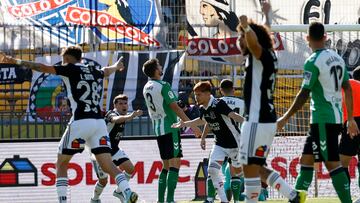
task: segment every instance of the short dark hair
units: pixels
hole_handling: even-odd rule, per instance
[[[353,70],[353,78],[358,81],[360,81],[360,66],[359,66]]]
[[[207,92],[211,92],[211,83],[208,81],[201,81],[196,84],[195,85],[193,89],[193,91]]]
[[[220,83],[220,88],[225,89],[232,89],[233,87],[233,82],[231,80],[227,79],[223,79]]]
[[[150,59],[143,64],[143,66],[142,70],[145,75],[151,78],[154,76],[155,72],[155,71],[157,68],[158,64],[158,60],[155,58],[151,58],[153,59]]]
[[[248,26],[254,31],[257,37],[258,41],[262,48],[267,49],[273,49],[273,40],[270,33],[269,29],[266,26],[262,25],[252,22],[250,22]],[[240,26],[240,22],[238,26],[238,31],[245,32],[243,28]]]
[[[123,94],[120,94],[116,96],[113,100],[113,104],[116,104],[119,100],[123,100],[127,101],[128,99],[127,95]]]
[[[82,51],[81,47],[77,46],[70,46],[68,47],[67,47],[63,49],[62,48],[61,56],[68,55],[73,56],[76,60],[80,61],[82,57]]]
[[[309,27],[308,30],[308,34],[310,38],[311,39],[315,41],[319,41],[322,40],[325,34],[325,29],[323,24],[319,22],[312,22]]]

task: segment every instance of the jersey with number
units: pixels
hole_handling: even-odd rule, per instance
[[[107,130],[109,134],[111,147],[111,155],[114,155],[119,149],[119,144],[121,137],[123,137],[125,126],[125,122],[121,123],[115,123],[111,122],[113,118],[113,117],[120,116],[120,115],[121,114],[114,109],[108,111],[105,116],[105,121],[107,126]]]
[[[71,105],[73,120],[87,119],[90,118],[95,119],[99,119],[103,118],[101,114],[100,101],[102,97],[103,91],[103,84],[104,72],[92,66],[88,66],[78,63],[76,64],[58,65],[54,66],[57,75],[61,76],[64,83],[67,91],[67,95]]]
[[[342,95],[341,88],[344,82],[349,80],[349,77],[344,60],[335,52],[329,49],[321,49],[316,51],[305,61],[304,70],[304,77],[302,87],[311,91],[311,100],[310,104],[311,116],[311,123],[325,123],[342,124]]]
[[[219,98],[223,100],[224,100],[229,107],[235,112],[242,116],[243,116],[244,112],[244,101],[241,99],[234,96],[226,96]]]
[[[170,108],[170,104],[177,101],[177,97],[171,89],[170,84],[164,81],[158,80],[154,80],[150,79],[144,86],[143,93],[150,117],[152,121],[153,126],[156,136],[164,135],[175,131],[171,126],[172,124],[177,122],[177,116],[175,112]]]
[[[275,53],[271,50],[263,49],[260,59],[256,59],[251,53],[246,61],[246,66],[245,73],[246,71],[244,86],[244,92],[243,90],[245,105],[245,112],[244,116],[246,120],[250,122],[263,123],[271,123],[276,122],[276,114],[273,101],[273,96],[275,88],[275,83],[277,68],[276,70],[277,60]]]
[[[225,102],[224,100],[220,99],[216,99],[212,96],[206,108],[203,106],[200,107],[200,118],[206,121],[211,129],[215,136],[215,144],[221,147],[226,148],[238,148],[237,140],[240,135],[240,131],[237,125],[234,123],[232,121],[228,115],[232,110]]]

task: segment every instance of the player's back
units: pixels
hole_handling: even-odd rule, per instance
[[[56,74],[61,76],[66,87],[67,91],[67,95],[70,102],[74,120],[86,119],[88,118],[97,119],[101,119],[102,117],[101,113],[100,100],[102,98],[103,90],[103,83],[104,73],[100,70],[95,67],[91,66],[87,66],[80,63],[75,64],[69,64],[62,66],[55,66]]]
[[[177,100],[176,96],[174,94],[171,90],[170,84],[164,81],[156,80],[149,80],[144,87],[143,93],[148,110],[149,115],[153,123],[154,130],[156,135],[158,136],[166,134],[171,131],[175,131],[171,127],[172,124],[177,122],[177,117],[174,111],[170,108],[169,104]]]
[[[223,100],[224,100],[229,107],[233,110],[240,115],[243,115],[244,111],[244,101],[241,99],[234,96],[226,96],[219,98]]]

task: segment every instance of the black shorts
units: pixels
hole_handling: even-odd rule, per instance
[[[340,142],[339,149],[340,154],[346,155],[349,156],[353,156],[357,154],[358,154],[360,147],[360,137],[359,135],[354,137],[355,138],[351,139],[349,133],[348,135],[347,130],[346,123],[343,128],[342,135]],[[355,117],[355,120],[358,126],[360,127],[360,117]]]
[[[179,158],[183,157],[182,150],[180,135],[180,131],[176,130],[174,132],[159,136],[157,138],[158,147],[160,152],[160,156],[162,160],[168,160],[174,158]]]
[[[328,161],[340,161],[339,156],[338,137],[341,133],[342,129],[342,124],[317,123],[310,125],[310,130],[306,139],[305,144],[303,150],[303,154],[308,154],[314,155],[315,162]]]

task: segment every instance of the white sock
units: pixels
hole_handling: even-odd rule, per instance
[[[220,172],[221,166],[219,163],[215,162],[211,163],[210,163],[209,167],[208,172],[209,173],[214,186],[216,188],[217,194],[218,194],[221,201],[222,202],[228,202],[228,201],[224,188],[224,184],[222,179],[220,175]]]
[[[268,185],[269,185],[279,191],[282,195],[291,200],[292,200],[296,197],[297,193],[294,189],[290,187],[290,186],[277,172],[273,171],[268,177],[266,181]]]
[[[66,203],[67,201],[67,190],[68,182],[68,178],[64,177],[58,177],[56,180],[56,186],[57,192],[59,203]]]
[[[95,187],[93,194],[93,198],[91,199],[95,200],[98,200],[103,191],[104,187],[104,186],[99,183],[99,182],[98,180],[95,186]]]
[[[119,173],[115,178],[117,186],[119,187],[116,188],[116,192],[120,193],[121,192],[123,193],[125,198],[129,196],[131,193],[130,187],[129,186],[128,181],[127,181],[125,176],[124,173]]]
[[[245,203],[254,203],[258,202],[258,198],[261,191],[261,184],[260,177],[256,177],[258,178],[246,178],[244,179],[245,183],[245,193],[246,197],[245,199]]]
[[[128,172],[124,171],[125,176],[128,182],[131,178],[132,174],[126,173]]]

